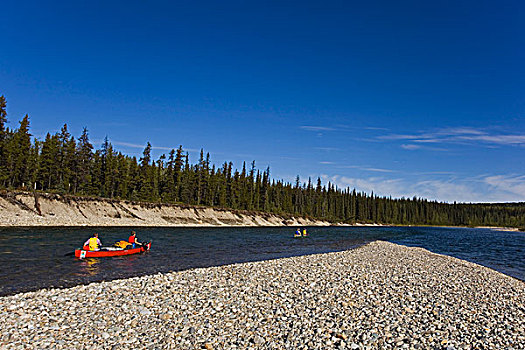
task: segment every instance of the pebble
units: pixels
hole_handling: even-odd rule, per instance
[[[107,349],[327,349],[439,348],[452,350],[478,348],[525,349],[525,283],[487,268],[461,260],[432,253],[420,248],[410,248],[377,240],[354,250],[198,269],[97,283],[65,289],[48,289],[0,298],[0,348]]]

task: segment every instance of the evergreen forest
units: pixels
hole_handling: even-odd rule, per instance
[[[147,143],[140,158],[128,156],[116,150],[106,138],[99,150],[91,145],[86,127],[78,138],[71,135],[66,124],[55,134],[48,133],[42,141],[31,137],[29,116],[25,115],[14,130],[7,127],[6,98],[0,95],[0,188],[6,190],[42,191],[67,195],[99,197],[153,202],[176,203],[301,216],[345,223],[377,223],[402,225],[499,226],[525,227],[525,203],[478,204],[456,203],[451,204],[417,198],[397,198],[381,197],[347,188],[338,188],[333,183],[322,184],[320,178],[301,182],[298,175],[294,184],[271,178],[269,168],[262,170],[257,169],[254,160],[248,167],[244,163],[241,169],[234,169],[232,161],[217,166],[210,161],[210,155],[201,150],[199,159],[192,164],[187,153],[181,146],[154,160],[151,155],[152,145]]]

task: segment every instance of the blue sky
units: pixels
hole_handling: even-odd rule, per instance
[[[201,147],[210,153],[215,164],[231,161],[238,167],[255,160],[259,170],[270,166],[272,177],[292,182],[297,174],[304,182],[310,177],[367,192],[396,197],[421,197],[443,201],[476,202],[525,201],[525,29],[524,23],[525,4],[521,1],[318,1],[219,1],[165,1],[20,2],[7,0],[2,3],[0,58],[0,94],[7,96],[9,127],[15,127],[23,115],[30,114],[33,135],[41,139],[47,131],[56,132],[65,122],[76,137],[86,125],[92,141],[98,148],[106,134],[118,151],[139,156],[147,140],[152,143],[156,157],[182,144],[194,162]]]

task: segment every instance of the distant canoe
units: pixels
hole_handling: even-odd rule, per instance
[[[121,256],[137,254],[145,252],[151,248],[151,242],[149,242],[137,248],[127,249],[111,248],[107,248],[96,251],[92,251],[80,249],[75,250],[75,257],[82,259],[83,258],[89,258],[108,257]]]

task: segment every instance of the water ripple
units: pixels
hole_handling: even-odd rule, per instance
[[[130,229],[126,228],[8,228],[0,229],[0,295],[51,287],[64,287],[96,281],[187,269],[278,258],[351,249],[370,241],[381,239],[404,245],[422,247],[434,252],[452,256],[486,266],[525,281],[525,232],[503,232],[485,229],[412,227],[309,227],[310,236],[302,239],[292,239],[295,228],[148,228],[135,229],[140,240],[153,240],[152,250],[146,254],[115,258],[79,260],[65,255],[79,246],[94,232],[99,232],[102,242],[109,245],[118,240],[127,239]]]

